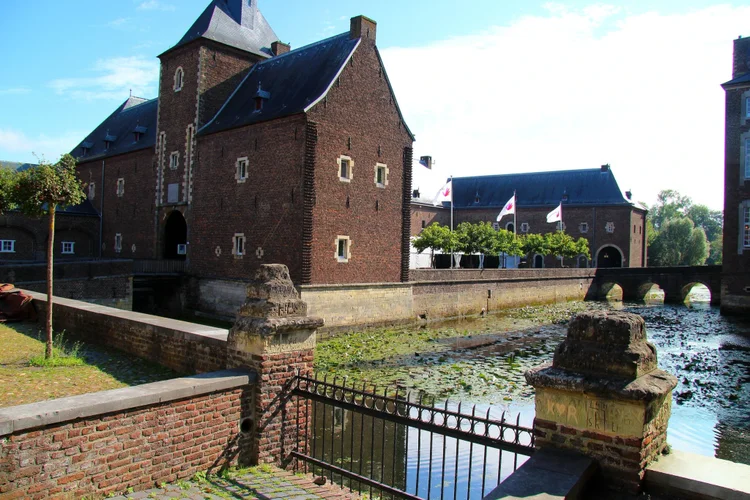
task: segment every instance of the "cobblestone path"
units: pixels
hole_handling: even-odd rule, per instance
[[[225,477],[209,476],[204,479],[196,479],[181,481],[157,488],[111,497],[118,500],[129,499],[180,499],[189,500],[244,499],[273,500],[279,499],[302,500],[327,499],[334,500],[361,500],[359,495],[329,482],[321,486],[313,483],[314,476],[307,474],[297,474],[274,467],[263,466],[229,472]]]

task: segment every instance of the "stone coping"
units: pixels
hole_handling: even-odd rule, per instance
[[[665,395],[677,385],[677,379],[672,375],[660,369],[655,370],[634,380],[591,375],[587,375],[553,367],[549,362],[526,372],[525,379],[531,386],[573,392],[590,393],[627,400],[637,400],[649,402]]]
[[[0,409],[0,437],[20,431],[91,417],[130,410],[145,406],[173,401],[230,389],[240,388],[255,382],[256,374],[245,370],[225,370],[135,386],[50,400]]]
[[[53,304],[83,311],[95,314],[99,314],[128,321],[149,325],[154,327],[168,329],[182,335],[185,340],[227,342],[228,330],[189,322],[124,310],[76,300],[53,296]],[[47,299],[47,294],[24,290],[22,291],[32,296],[34,300],[46,303]]]
[[[314,284],[298,285],[297,288],[302,292],[308,291],[327,290],[357,289],[378,288],[410,288],[413,283],[411,282],[383,282],[379,283],[360,283],[338,284]]]
[[[741,499],[750,500],[750,466],[716,458],[680,451],[674,450],[668,455],[663,456],[646,468],[645,478],[647,490],[657,490],[665,493],[689,495],[690,498],[730,499],[737,500]]]

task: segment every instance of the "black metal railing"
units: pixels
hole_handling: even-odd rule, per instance
[[[180,274],[185,272],[186,266],[186,260],[148,259],[139,259],[133,261],[133,272],[137,275],[157,275]]]
[[[364,385],[358,387],[337,381],[298,374],[291,394],[310,400],[310,404],[301,405],[305,414],[296,416],[299,421],[309,422],[311,434],[292,455],[307,472],[328,476],[330,480],[353,490],[387,497],[416,498],[482,498],[523,463],[534,451],[533,429],[520,425],[520,416],[511,422],[503,411],[497,419],[491,407],[478,409],[476,405],[465,411],[460,403],[452,404],[447,401],[441,404],[421,394],[416,397],[400,388],[390,390]]]

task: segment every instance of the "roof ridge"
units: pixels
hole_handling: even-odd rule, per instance
[[[344,35],[348,35],[348,32],[344,32],[339,34],[320,40],[311,43],[282,54],[266,59],[255,64],[254,66],[258,66],[275,61],[278,61],[286,56],[294,54],[296,52],[300,52],[314,47],[333,40]]]
[[[158,101],[158,97],[153,98],[145,100],[144,101],[125,108],[120,111],[120,113],[124,113],[139,107],[145,104],[151,103],[153,101]],[[123,105],[127,104],[127,99],[126,101]],[[144,99],[142,98],[137,98],[140,99]]]
[[[484,177],[496,177],[516,175],[530,175],[555,174],[593,172],[600,172],[601,168],[583,168],[579,169],[572,169],[556,170],[525,172],[517,172],[501,174],[491,174],[457,177],[453,177],[454,180],[459,179],[470,179]],[[607,171],[611,173],[611,170]]]

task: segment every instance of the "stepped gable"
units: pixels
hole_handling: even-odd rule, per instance
[[[108,157],[154,147],[156,138],[158,99],[147,100],[139,97],[130,97],[69,153],[80,161],[86,161]],[[136,140],[136,132],[138,132],[138,140]]]
[[[257,0],[213,0],[182,38],[171,50],[200,38],[208,39],[264,57],[272,57],[271,43],[280,40],[257,7]]]
[[[457,177],[453,179],[454,197],[454,208],[500,208],[516,193],[518,206],[527,207],[557,205],[567,194],[567,200],[563,201],[563,206],[578,206],[611,205],[632,206],[631,202],[624,198],[610,167],[603,168],[521,173],[467,177]]]
[[[307,111],[313,105],[326,94],[348,60],[359,44],[359,39],[351,39],[349,31],[272,58],[254,65],[251,71],[214,118],[199,131],[200,134],[208,134]],[[256,98],[260,93],[264,98],[262,109],[256,110]]]

